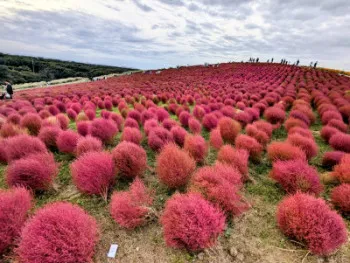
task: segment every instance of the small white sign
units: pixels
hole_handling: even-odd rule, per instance
[[[111,244],[109,251],[107,255],[108,258],[115,258],[116,256],[117,251],[118,249],[118,245],[116,244]]]

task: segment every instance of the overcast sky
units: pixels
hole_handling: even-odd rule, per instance
[[[247,60],[251,57],[258,57],[263,61],[274,57],[275,61],[284,58],[293,62],[299,58],[303,65],[318,60],[321,66],[350,70],[350,9],[349,0],[174,0],[0,0],[0,52],[38,56],[85,62],[131,67],[144,69],[170,67],[170,66]]]

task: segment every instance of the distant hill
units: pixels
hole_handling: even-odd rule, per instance
[[[113,73],[121,73],[134,69],[128,68],[89,64],[60,60],[26,56],[12,55],[0,53],[0,81],[8,80],[14,84],[31,82],[48,81],[65,78],[76,77],[84,77],[91,78],[95,76],[105,75]]]

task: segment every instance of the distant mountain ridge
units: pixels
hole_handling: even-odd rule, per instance
[[[86,77],[91,79],[96,76],[105,75],[115,73],[122,73],[126,71],[130,71],[135,69],[120,67],[91,64],[69,61],[65,61],[56,59],[52,59],[37,57],[14,55],[6,54],[0,52],[0,81],[4,81],[7,80],[14,84],[32,82],[48,81],[65,78],[76,77]]]

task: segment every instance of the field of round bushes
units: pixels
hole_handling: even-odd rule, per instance
[[[147,262],[350,262],[350,247],[348,234],[350,227],[350,78],[330,72],[301,67],[276,64],[225,63],[213,66],[195,66],[164,70],[159,73],[151,71],[93,82],[27,90],[15,93],[13,101],[0,101],[0,262],[36,263]],[[116,259],[108,259],[107,254],[111,244],[119,244]]]

